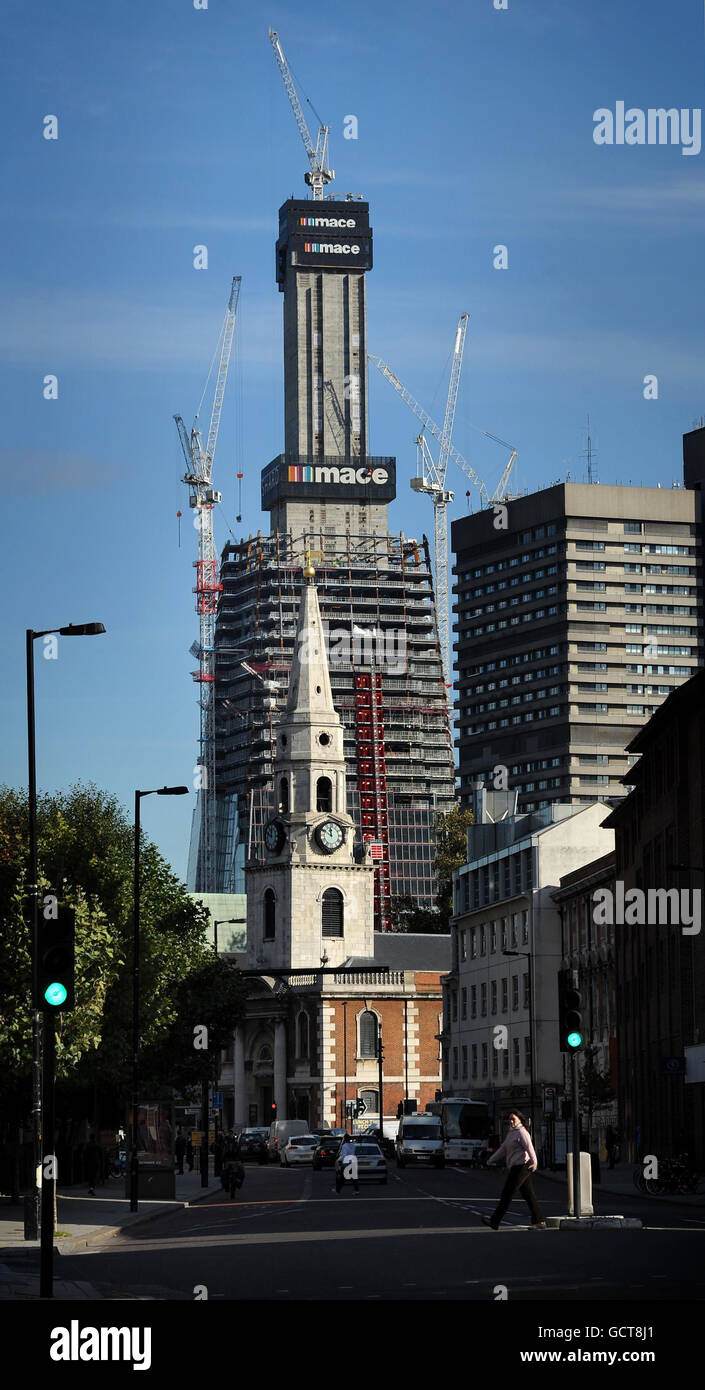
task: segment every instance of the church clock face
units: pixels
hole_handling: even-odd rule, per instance
[[[318,825],[315,832],[317,841],[321,849],[326,853],[332,853],[339,849],[343,843],[344,836],[342,828],[335,821],[327,820]]]
[[[271,853],[275,854],[280,852],[284,844],[285,836],[283,828],[278,821],[270,821],[265,830],[264,837],[266,847]]]

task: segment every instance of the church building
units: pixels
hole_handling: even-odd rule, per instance
[[[410,1097],[421,1111],[441,1087],[442,975],[450,969],[450,937],[374,932],[374,857],[346,809],[346,771],[341,720],[333,704],[324,635],[313,569],[306,563],[286,709],[273,732],[274,813],[265,827],[263,849],[247,863],[247,966],[259,975],[250,979],[246,1018],[235,1030],[231,1062],[223,1068],[220,1082],[236,1127],[268,1124],[275,1103],[278,1118],[303,1118],[310,1126],[346,1124],[346,1103],[360,1101],[365,1123],[379,1121],[379,1037],[383,1052],[383,1114],[395,1117],[399,1101]]]

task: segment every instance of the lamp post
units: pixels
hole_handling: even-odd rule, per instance
[[[137,1133],[139,1022],[139,937],[140,915],[140,806],[142,798],[151,794],[164,795],[179,795],[188,794],[189,788],[185,786],[135,791],[134,842],[133,932],[133,960],[132,964],[133,986],[133,1035],[132,1058],[132,1112],[130,1178],[130,1209],[132,1213],[138,1211],[138,1158]]]
[[[42,1127],[42,1081],[49,1109],[53,1111],[54,1079],[54,1019],[51,1013],[45,1014],[45,1044],[44,1075],[42,1079],[40,1040],[40,1015],[38,1006],[38,884],[36,754],[34,680],[34,641],[38,638],[52,635],[69,636],[97,635],[106,632],[102,623],[89,623],[39,631],[26,629],[26,662],[28,753],[29,879],[28,889],[31,942],[33,1033],[32,1099],[33,1184],[25,1199],[24,1239],[37,1239],[41,1216],[40,1297],[52,1297],[54,1211],[53,1206],[54,1178],[44,1177],[53,1168],[40,1160],[53,1155],[54,1137],[53,1115]]]
[[[533,998],[532,957],[530,952],[503,949],[502,956],[526,958],[529,962],[529,1034],[530,1050],[529,1054],[530,1068],[530,1111],[532,1138],[532,1144],[535,1140],[534,1123],[534,1042],[533,1019]]]
[[[214,950],[217,958],[218,952],[218,926],[226,924],[241,924],[246,923],[247,919],[214,919]],[[215,1119],[215,1135],[217,1140],[218,1132],[218,1118],[216,1112]],[[218,1068],[218,1075],[216,1079],[216,1089],[218,1089],[219,1067]],[[234,1075],[234,1058],[233,1060],[233,1077]],[[233,1088],[233,1096],[234,1094],[234,1086]],[[234,1112],[233,1114],[233,1122],[234,1120]]]

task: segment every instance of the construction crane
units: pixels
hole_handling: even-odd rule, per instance
[[[510,450],[510,456],[493,496],[463,456],[452,444],[452,433],[469,315],[462,314],[457,327],[443,429],[439,427],[383,360],[368,353],[368,358],[399,394],[428,432],[440,443],[439,461],[434,462],[424,431],[417,437],[417,477],[411,480],[411,489],[432,496],[434,505],[435,577],[438,626],[444,682],[450,689],[450,628],[447,556],[447,506],[455,495],[445,487],[448,460],[452,460],[479,491],[484,504],[489,507],[501,503],[505,496],[512,468],[517,456],[516,449],[490,432],[471,425],[487,438]]]
[[[432,497],[434,509],[434,550],[437,618],[444,682],[447,690],[451,687],[450,630],[448,583],[448,540],[447,505],[453,501],[454,494],[445,487],[447,464],[452,441],[452,436],[469,314],[465,313],[459,318],[452,357],[450,377],[438,463],[434,461],[424,433],[417,437],[417,476],[410,481],[411,489]]]
[[[311,188],[312,199],[320,199],[324,197],[323,188],[335,178],[335,172],[327,167],[329,127],[322,124],[319,127],[315,148],[312,140],[293,80],[278,34],[270,28],[269,36],[283,81],[310,164],[310,169],[305,175],[305,181]]]
[[[215,678],[215,621],[220,585],[213,527],[213,507],[221,501],[223,495],[212,487],[212,471],[227,378],[242,277],[234,276],[220,338],[220,355],[205,451],[202,444],[197,415],[189,433],[181,416],[174,416],[187,468],[182,481],[189,487],[189,505],[197,514],[198,540],[198,557],[194,564],[196,571],[196,610],[199,616],[199,642],[192,645],[191,652],[199,660],[199,668],[192,676],[200,686],[199,699],[200,719],[199,750],[200,784],[198,790],[200,806],[200,826],[197,867],[197,884],[200,892],[216,892]]]

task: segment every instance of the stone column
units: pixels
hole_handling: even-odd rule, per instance
[[[275,1023],[274,1054],[274,1100],[277,1106],[277,1118],[282,1119],[288,1118],[287,1109],[286,1066],[287,1059],[286,1036],[286,1022],[279,1018]]]
[[[234,1122],[236,1127],[240,1125],[244,1127],[248,1124],[247,1098],[245,1064],[245,1054],[244,1031],[243,1024],[238,1024],[233,1033],[233,1076],[234,1098]]]

